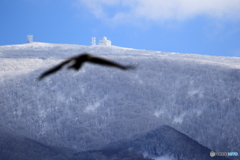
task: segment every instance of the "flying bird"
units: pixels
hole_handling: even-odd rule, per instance
[[[83,63],[88,62],[97,64],[104,65],[112,67],[115,67],[124,70],[133,69],[136,67],[134,66],[127,66],[121,65],[117,63],[103,58],[97,57],[87,53],[83,53],[83,54],[78,55],[67,59],[61,63],[54,67],[41,74],[38,79],[41,80],[45,77],[56,72],[62,68],[62,67],[71,62],[73,63],[69,66],[68,65],[68,69],[73,69],[77,71],[78,70],[82,67]]]

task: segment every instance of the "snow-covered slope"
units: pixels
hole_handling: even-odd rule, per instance
[[[121,141],[111,143],[101,149],[103,151],[107,150],[108,151],[113,150],[111,151],[116,151],[120,152],[126,150],[128,150],[136,153],[140,153],[146,157],[157,160],[159,159],[176,160],[227,160],[227,157],[209,157],[211,150],[208,148],[203,146],[197,142],[193,140],[187,136],[179,132],[171,127],[164,125],[140,135],[134,135],[133,138],[120,140]]]
[[[64,147],[68,147],[85,150],[99,148],[111,142],[150,130],[160,125],[169,125],[196,140],[201,144],[216,151],[234,151],[240,153],[240,116],[240,58],[232,57],[219,57],[190,54],[170,53],[140,50],[110,46],[89,46],[35,43],[19,45],[0,46],[0,105],[1,109],[0,116],[0,121],[14,130],[47,144]],[[113,68],[87,64],[78,72],[64,69],[54,75],[48,77],[42,81],[35,80],[44,71],[64,59],[82,52],[89,52],[95,55],[108,58],[123,64],[133,64],[138,66],[136,70],[130,71],[124,71]]]
[[[67,160],[74,151],[48,146],[26,137],[18,134],[4,126],[0,125],[0,159],[3,160],[44,160],[42,159],[51,160]]]

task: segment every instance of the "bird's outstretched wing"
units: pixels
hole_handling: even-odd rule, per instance
[[[88,61],[93,63],[109,66],[116,67],[122,69],[122,70],[133,69],[136,67],[134,66],[129,66],[131,65],[127,66],[121,65],[115,62],[102,58],[95,57],[91,57]]]
[[[103,65],[114,67],[116,67],[123,70],[134,69],[137,67],[133,66],[127,66],[121,65],[117,63],[106,59],[93,56],[87,53],[83,53],[83,54],[78,55],[70,58],[64,61],[58,65],[48,70],[39,76],[38,80],[42,80],[45,77],[56,72],[62,68],[65,65],[71,61],[76,61],[68,68],[74,68],[72,69],[79,70],[81,67],[82,63],[86,62],[87,61],[89,62],[98,64]]]
[[[48,70],[41,74],[38,78],[38,80],[41,80],[45,77],[56,72],[62,68],[65,64],[69,63],[72,59],[73,58],[70,58],[64,61],[58,65]]]

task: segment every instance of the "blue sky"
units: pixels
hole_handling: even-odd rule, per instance
[[[34,37],[34,41],[40,42],[87,45],[91,45],[91,37],[96,37],[97,41],[104,36],[111,40],[113,45],[124,47],[159,51],[202,54],[206,55],[229,56],[236,56],[240,57],[240,0],[16,0],[12,1],[6,0],[0,0],[0,45],[21,44],[26,43],[26,36],[31,33]]]

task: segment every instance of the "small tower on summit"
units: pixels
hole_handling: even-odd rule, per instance
[[[96,37],[92,37],[91,45],[94,46],[96,45]]]
[[[33,35],[27,35],[27,41],[28,43],[32,43],[33,41]]]

